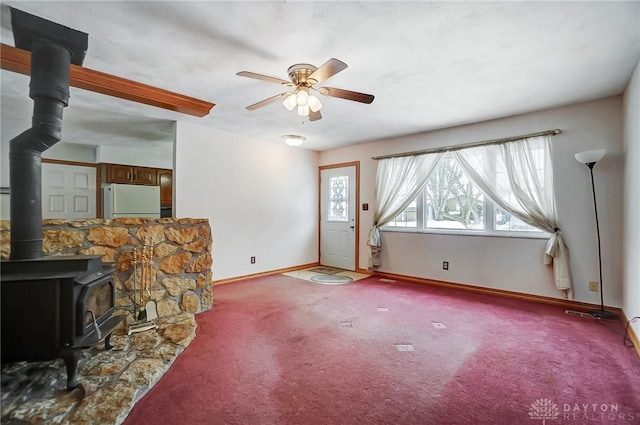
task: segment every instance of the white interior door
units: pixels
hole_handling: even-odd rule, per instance
[[[321,169],[320,202],[320,263],[325,266],[335,267],[347,270],[355,270],[356,210],[356,171],[355,166],[345,166],[347,167]]]
[[[92,167],[50,163],[42,163],[42,213],[44,218],[84,219],[97,217],[96,212],[96,168]]]

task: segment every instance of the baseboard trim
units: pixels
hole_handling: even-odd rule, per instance
[[[404,280],[434,286],[465,291],[474,293],[492,295],[507,298],[528,301],[550,305],[557,306],[562,308],[585,312],[601,308],[598,305],[576,301],[543,296],[492,288],[486,288],[473,285],[456,283],[424,278],[403,275],[384,272],[375,272],[374,276],[398,280]],[[608,307],[606,309],[614,312],[623,317],[621,308]]]
[[[640,340],[635,332],[633,327],[629,325],[627,329],[628,333],[627,336],[628,338],[632,343],[639,358],[640,356]],[[624,326],[626,327],[629,320],[623,312],[621,315],[623,322]]]
[[[370,271],[372,270],[365,269],[358,267],[357,267],[355,271],[356,273],[365,274],[371,276],[375,274],[375,272]]]
[[[640,340],[631,326],[629,326],[628,331],[628,336],[635,348],[636,354],[637,352],[638,357],[640,357]]]
[[[290,272],[313,267],[321,265],[318,262],[312,263],[296,266],[274,270],[267,271],[253,274],[240,276],[236,277],[212,281],[212,285],[216,286],[239,281],[247,280],[249,279]]]

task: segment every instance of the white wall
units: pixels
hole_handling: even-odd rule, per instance
[[[467,143],[557,128],[563,129],[563,133],[552,137],[552,145],[559,221],[570,250],[576,300],[599,304],[599,293],[588,291],[588,280],[598,280],[597,251],[593,205],[588,168],[575,160],[574,153],[599,147],[607,149],[607,156],[594,168],[601,229],[605,304],[615,306],[622,305],[622,219],[623,143],[622,98],[618,96],[596,101],[415,135],[367,143],[320,153],[320,165],[361,160],[361,202],[373,205],[376,164],[372,156]],[[561,298],[563,294],[555,288],[551,269],[541,263],[546,240],[384,232],[381,271]],[[372,209],[361,214],[359,267],[366,268],[367,254],[366,237],[374,216]],[[450,271],[442,271],[442,260],[450,261]]]
[[[43,152],[42,157],[48,159],[52,159],[90,163],[94,164],[98,162],[96,155],[97,146],[89,145],[74,144],[70,143],[58,142],[50,148]]]
[[[107,163],[142,166],[145,167],[169,169],[173,169],[173,155],[172,151],[165,148],[161,149],[155,149],[151,147],[140,148],[138,149],[130,147],[125,148],[121,147],[104,145],[97,148],[97,162],[102,163]]]
[[[193,124],[178,122],[176,129],[175,167],[174,172],[175,216],[209,218],[213,233],[214,281],[316,262],[318,258],[318,154],[313,151],[290,147],[282,143],[273,143],[242,137]],[[250,256],[256,256],[256,264],[250,264]]]
[[[624,95],[625,165],[624,194],[625,198],[624,215],[624,254],[625,258],[623,276],[624,285],[623,290],[623,309],[628,319],[640,315],[640,188],[640,63],[634,73]],[[635,321],[633,325],[636,335],[640,335],[640,321]]]

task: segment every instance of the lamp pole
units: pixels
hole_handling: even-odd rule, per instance
[[[604,310],[603,291],[602,266],[601,243],[599,225],[597,204],[594,180],[593,168],[597,162],[589,162],[585,164],[590,170],[591,181],[593,198],[596,228],[598,252],[599,282],[600,288],[600,310],[589,311],[591,315],[599,319],[607,319],[614,320],[618,319],[618,315],[616,313]]]

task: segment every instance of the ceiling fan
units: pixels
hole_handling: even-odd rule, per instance
[[[284,98],[283,105],[290,111],[297,108],[298,115],[308,117],[311,122],[322,118],[320,111],[322,103],[312,92],[317,92],[323,95],[369,104],[375,99],[373,95],[329,87],[314,87],[318,84],[347,68],[345,62],[332,58],[318,68],[309,64],[294,64],[287,69],[290,81],[246,71],[238,72],[236,75],[275,83],[292,88],[292,91],[281,93],[246,107],[247,110],[254,110]]]

